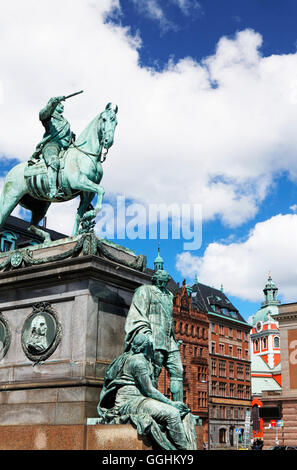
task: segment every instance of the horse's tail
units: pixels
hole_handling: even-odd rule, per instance
[[[26,182],[24,176],[24,163],[20,163],[12,168],[7,174],[5,179],[3,188],[0,197],[0,227],[3,225],[6,219],[12,212],[26,192],[27,188]]]

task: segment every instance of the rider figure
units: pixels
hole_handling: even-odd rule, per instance
[[[72,139],[75,139],[75,135],[71,132],[69,123],[62,114],[64,110],[64,106],[62,102],[67,97],[63,96],[51,98],[43,109],[39,112],[39,118],[45,129],[42,141],[37,145],[36,150],[30,159],[33,164],[42,153],[42,154],[48,169],[48,179],[50,191],[49,196],[50,199],[57,197],[61,195],[57,189],[57,176],[60,164],[59,159],[60,152],[62,149],[66,150],[71,143]]]

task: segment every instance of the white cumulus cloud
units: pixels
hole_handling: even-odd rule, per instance
[[[297,214],[291,214],[283,215],[279,214],[266,221],[257,223],[250,233],[246,241],[229,243],[213,243],[209,244],[203,256],[199,257],[187,252],[182,253],[177,256],[176,266],[183,276],[192,280],[197,273],[200,282],[210,285],[219,286],[223,283],[225,291],[230,295],[236,296],[244,300],[259,301],[263,299],[263,290],[269,271],[279,288],[279,292],[287,302],[296,301],[297,295],[297,287],[296,283],[297,273],[297,246],[296,242],[297,224]]]
[[[107,102],[111,101],[119,104],[118,123],[113,146],[104,165],[103,185],[108,193],[123,194],[128,198],[145,204],[154,203],[201,204],[206,220],[219,218],[228,226],[235,227],[253,218],[269,190],[271,183],[282,171],[287,171],[291,179],[297,180],[297,129],[297,54],[261,56],[262,36],[251,29],[239,32],[232,38],[221,38],[213,55],[200,62],[188,57],[176,62],[170,60],[164,70],[158,72],[140,65],[139,52],[142,45],[140,36],[133,36],[128,28],[105,22],[107,14],[113,11],[120,14],[120,2],[115,0],[91,1],[50,0],[1,1],[0,28],[0,88],[3,98],[0,107],[0,152],[10,158],[28,159],[44,131],[38,119],[39,111],[51,96],[63,95],[82,89],[86,92],[66,102],[64,113],[76,134],[80,133],[92,118],[104,109]],[[62,205],[54,205],[63,213],[66,209]],[[179,1],[184,7],[189,3]],[[70,229],[65,223],[65,231]]]

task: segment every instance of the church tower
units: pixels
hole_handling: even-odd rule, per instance
[[[252,318],[251,341],[251,354],[252,362],[251,366],[252,386],[252,395],[258,395],[267,390],[280,390],[281,386],[280,342],[278,322],[272,316],[278,313],[278,306],[280,302],[277,298],[278,289],[276,285],[273,281],[270,273],[269,273],[267,282],[263,290],[264,298],[261,307]]]
[[[154,261],[154,271],[156,272],[158,270],[163,270],[164,268],[164,261],[162,257],[160,255],[160,245],[158,245],[158,254]]]

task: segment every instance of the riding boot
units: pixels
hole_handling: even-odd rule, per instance
[[[49,192],[49,198],[52,199],[58,197],[59,194],[58,193],[56,185],[57,175],[57,173],[55,169],[49,166],[48,169],[48,174]]]

